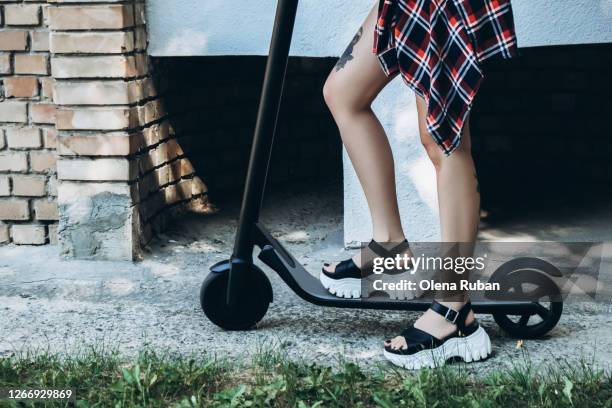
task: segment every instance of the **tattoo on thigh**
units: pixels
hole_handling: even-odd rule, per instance
[[[336,71],[338,71],[345,67],[350,60],[354,59],[353,54],[354,47],[359,41],[361,37],[363,32],[363,28],[361,27],[356,34],[342,55],[337,62],[335,66]]]
[[[476,180],[476,190],[479,195],[480,193],[480,188],[478,179],[477,174],[478,173],[474,173],[474,176]]]

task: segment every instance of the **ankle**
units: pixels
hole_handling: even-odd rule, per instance
[[[465,300],[461,301],[436,301],[442,305],[452,309],[456,311],[459,311],[462,307],[466,305],[468,301],[467,297]]]
[[[374,233],[373,236],[374,241],[378,242],[379,243],[387,243],[385,242],[394,243],[398,243],[402,242],[406,239],[403,233],[402,233],[380,232],[382,233]]]
[[[457,301],[435,301],[438,303],[459,313],[463,307],[469,302],[469,296],[466,294],[463,298],[463,300]],[[464,324],[471,324],[475,320],[475,316],[473,311],[470,307],[465,317]]]

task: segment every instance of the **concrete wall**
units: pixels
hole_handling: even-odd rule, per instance
[[[200,2],[196,0],[148,0],[148,12],[150,40],[149,52],[156,56],[193,55],[263,55],[267,53],[275,5],[275,0],[241,1],[238,6],[228,7],[221,1]],[[404,224],[409,240],[436,240],[439,235],[436,192],[433,169],[426,158],[419,142],[414,97],[400,80],[396,80],[384,90],[373,106],[390,137],[395,157],[399,200]],[[612,42],[612,0],[513,0],[520,47]],[[375,1],[370,0],[303,0],[300,5],[291,55],[322,57],[339,55]],[[366,203],[351,165],[344,156],[345,242],[348,246],[371,239],[371,225],[362,221],[369,218]]]

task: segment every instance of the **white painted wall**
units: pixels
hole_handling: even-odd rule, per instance
[[[276,0],[175,0],[147,0],[147,12],[150,41],[149,52],[156,56],[197,55],[263,55],[267,54],[275,8]],[[544,45],[612,42],[612,0],[512,0],[520,46],[527,47]],[[306,56],[335,56],[341,53],[375,0],[300,0],[292,54]]]
[[[149,52],[155,56],[204,55],[267,55],[276,0],[239,0],[231,2],[224,0],[147,0],[148,27],[150,39]],[[413,241],[435,240],[439,238],[437,204],[434,172],[419,143],[414,96],[400,80],[396,80],[385,89],[373,106],[389,136],[395,156],[399,200],[403,223],[409,239]],[[513,0],[519,47],[612,42],[612,0]],[[369,10],[377,2],[372,0],[301,0],[291,53],[300,56],[337,56],[342,52]],[[372,226],[362,220],[369,220],[367,206],[355,174],[345,154],[344,161],[345,243],[350,246],[362,241],[370,241]]]

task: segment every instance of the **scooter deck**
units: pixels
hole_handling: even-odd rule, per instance
[[[276,272],[291,289],[304,300],[317,305],[332,307],[389,310],[425,311],[430,305],[432,301],[423,299],[407,300],[396,300],[385,298],[351,299],[340,298],[333,295],[324,288],[318,279],[309,273],[261,224],[255,224],[254,241],[261,249],[258,258]],[[524,301],[492,301],[490,302],[472,302],[473,308],[476,313],[489,314],[493,313],[516,314],[537,313],[538,305],[532,302]]]

